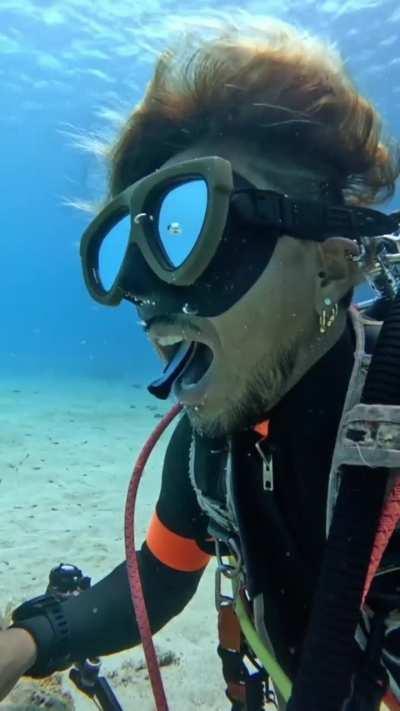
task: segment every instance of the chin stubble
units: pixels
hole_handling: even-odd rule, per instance
[[[249,380],[243,396],[232,413],[236,418],[235,429],[252,426],[268,415],[269,411],[273,408],[286,393],[294,371],[297,359],[298,346],[294,344],[278,356],[272,365],[266,360],[261,359],[254,368],[253,376]]]
[[[224,411],[208,421],[200,412],[193,411],[188,413],[193,426],[201,436],[218,437],[239,431],[252,426],[267,416],[268,412],[275,406],[287,391],[295,369],[299,347],[299,343],[294,343],[277,357],[271,367],[270,357],[261,358],[254,367],[252,372],[246,381],[242,393],[234,394],[227,398],[224,404]]]

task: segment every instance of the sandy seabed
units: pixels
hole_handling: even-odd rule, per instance
[[[75,564],[95,582],[104,577],[125,558],[123,534],[125,498],[134,463],[143,445],[161,418],[171,407],[171,402],[158,402],[146,392],[145,385],[139,382],[122,383],[72,379],[67,380],[14,378],[0,382],[0,621],[7,624],[11,610],[22,602],[45,591],[50,569],[61,562]],[[217,623],[214,605],[214,564],[209,565],[196,595],[180,616],[169,623],[155,638],[157,650],[166,663],[161,669],[171,711],[189,711],[196,709],[211,711],[228,711],[230,705],[225,696],[220,661],[217,655]],[[1,711],[30,711],[39,708],[50,708],[56,711],[93,711],[95,704],[75,688],[65,672],[39,682],[23,679],[0,705]],[[128,651],[103,658],[102,673],[106,676],[125,711],[151,711],[155,708],[141,646]],[[148,463],[139,493],[136,518],[136,548],[142,542],[158,496],[164,451],[175,424],[171,424],[159,442]]]

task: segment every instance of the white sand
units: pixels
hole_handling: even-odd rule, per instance
[[[7,618],[10,610],[22,601],[44,592],[50,568],[62,562],[77,564],[95,582],[102,578],[124,559],[123,523],[125,498],[133,464],[142,446],[159,420],[154,417],[169,410],[172,403],[159,403],[147,393],[144,387],[91,381],[24,380],[2,381],[0,395],[0,612]],[[227,711],[229,704],[225,697],[219,658],[216,653],[216,614],[213,601],[213,580],[214,566],[210,565],[195,597],[183,613],[155,637],[159,652],[173,651],[177,656],[177,663],[163,667],[162,672],[171,711],[189,711],[193,709]],[[142,668],[143,652],[138,648],[103,659],[103,673],[112,675],[110,681],[125,711],[151,711],[155,708],[146,670]],[[60,676],[63,689],[71,694],[71,700],[62,702],[57,691],[57,675],[47,685],[23,680],[0,706],[1,710],[25,711],[38,708],[94,710],[94,703],[78,692],[65,673]],[[159,492],[163,454],[174,425],[171,424],[149,461],[139,495],[136,530],[137,544],[142,541]]]

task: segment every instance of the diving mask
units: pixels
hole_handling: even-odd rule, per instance
[[[208,288],[209,301],[202,315],[213,315],[213,302],[221,298],[222,283],[229,275],[230,262],[246,261],[249,251],[255,250],[257,269],[249,270],[249,285],[241,274],[241,284],[230,284],[230,293],[219,307],[220,312],[232,305],[251,284],[267,265],[279,236],[285,234],[301,239],[320,241],[338,235],[355,239],[393,233],[398,227],[398,219],[374,210],[358,207],[333,206],[323,202],[293,199],[279,192],[239,186],[230,162],[217,156],[190,160],[174,166],[159,169],[125,189],[102,210],[86,229],[81,242],[81,258],[86,285],[93,298],[104,305],[115,305],[129,296],[129,274],[135,263],[136,254],[165,286],[191,289],[200,284],[202,296]],[[256,247],[252,245],[253,237],[258,240]]]

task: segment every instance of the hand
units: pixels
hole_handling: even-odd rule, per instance
[[[23,674],[35,663],[37,655],[37,647],[32,637],[25,629],[13,628],[0,631],[0,702],[4,699],[12,689]]]

